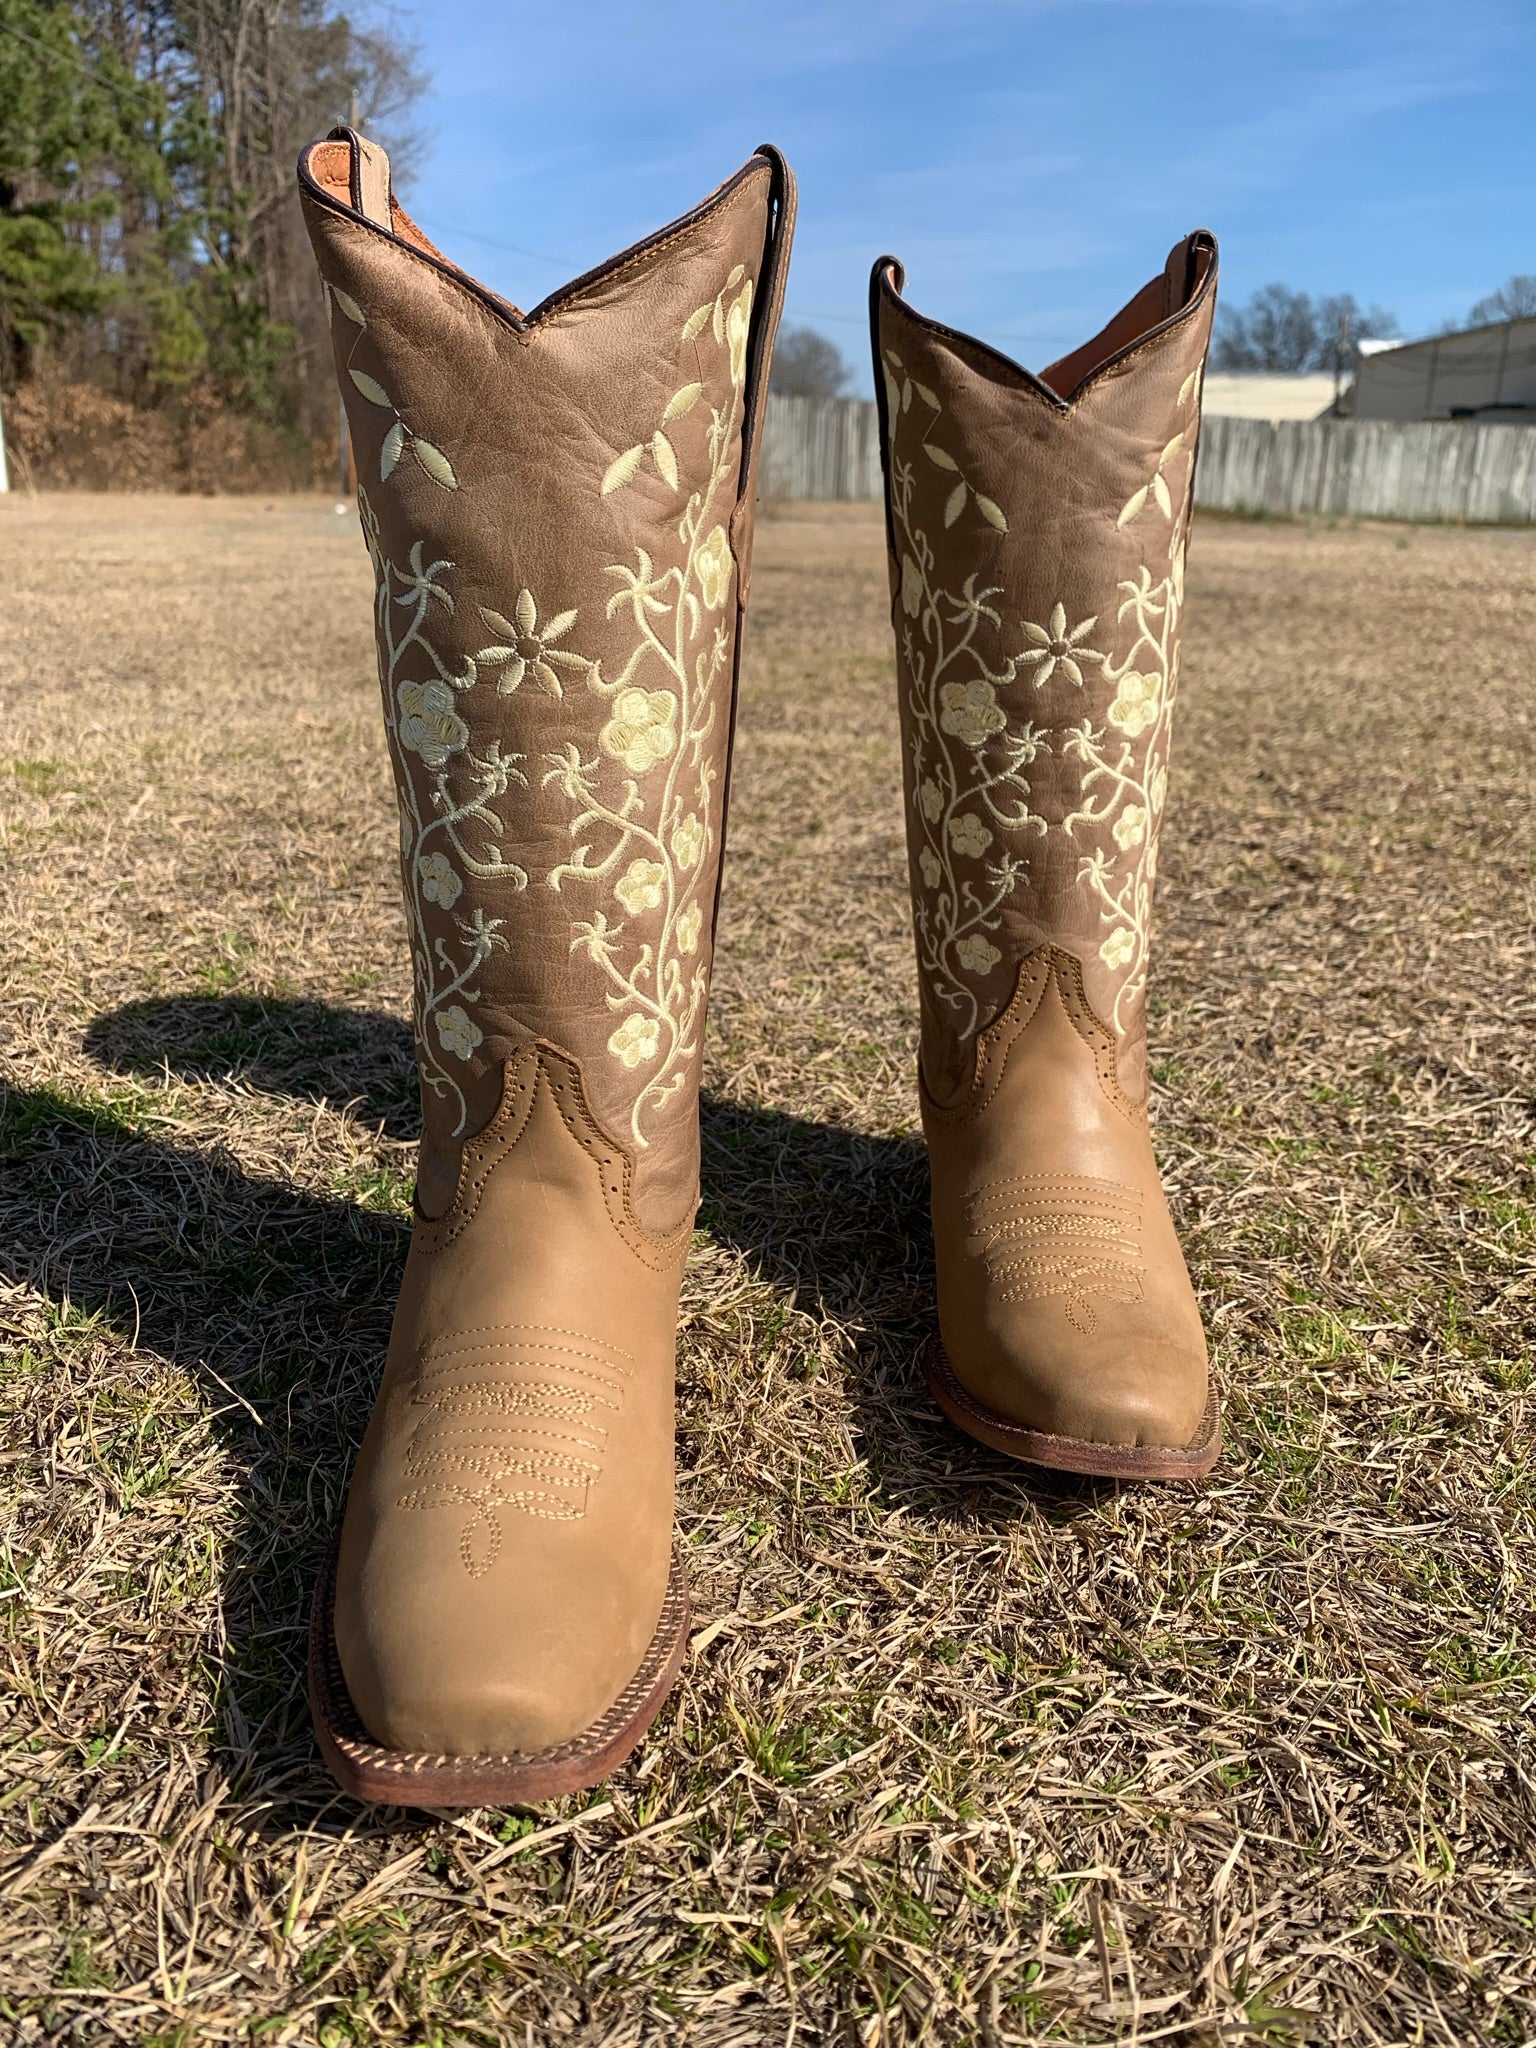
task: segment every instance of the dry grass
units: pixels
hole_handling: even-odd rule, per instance
[[[1527,2042],[1536,2039],[1536,1782],[1531,1340],[1536,1282],[1533,536],[1206,525],[1199,531],[1153,1018],[1160,1144],[1229,1396],[1230,1452],[1203,1490],[1046,1484],[950,1433],[921,1393],[912,1360],[930,1296],[880,535],[863,511],[764,522],[710,1068],[705,1201],[681,1344],[681,1511],[699,1602],[695,1656],[651,1743],[609,1787],[534,1814],[369,1815],[332,1791],[314,1752],[299,1684],[306,1596],[362,1425],[403,1252],[413,1110],[391,820],[371,676],[364,560],[351,523],[316,503],[54,500],[0,504],[3,910],[0,1328],[4,1334],[0,2018],[14,2043],[528,2043]]]

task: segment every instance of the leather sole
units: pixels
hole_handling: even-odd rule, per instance
[[[349,1693],[334,1642],[335,1555],[333,1551],[317,1586],[311,1613],[307,1689],[318,1740],[329,1770],[345,1792],[364,1803],[435,1809],[535,1803],[594,1786],[623,1763],[644,1736],[676,1682],[685,1657],[690,1616],[686,1567],[675,1551],[658,1626],[641,1667],[612,1706],[583,1732],[560,1744],[531,1752],[459,1756],[395,1751],[376,1743],[363,1725]]]
[[[1123,1446],[1051,1434],[1023,1427],[987,1409],[974,1398],[957,1377],[938,1334],[934,1334],[923,1351],[922,1364],[927,1385],[945,1415],[962,1430],[991,1447],[1024,1462],[1083,1475],[1122,1479],[1198,1479],[1210,1473],[1222,1446],[1222,1416],[1220,1396],[1212,1385],[1199,1437],[1186,1447]]]

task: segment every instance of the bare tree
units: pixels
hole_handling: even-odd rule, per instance
[[[1212,367],[1218,371],[1289,373],[1331,371],[1338,375],[1352,374],[1357,358],[1361,337],[1388,338],[1400,332],[1397,318],[1379,305],[1362,308],[1350,293],[1316,299],[1276,282],[1255,292],[1245,307],[1222,310],[1212,354]]]
[[[1477,301],[1470,310],[1466,324],[1470,327],[1492,324],[1512,319],[1536,317],[1536,274],[1512,274],[1500,288]]]
[[[777,342],[771,373],[771,390],[784,395],[829,398],[840,396],[852,379],[852,369],[834,342],[813,328],[806,326],[792,326],[783,330]]]

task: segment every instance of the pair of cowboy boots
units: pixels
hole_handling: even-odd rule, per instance
[[[315,1613],[309,1686],[323,1750],[341,1785],[364,1799],[431,1807],[536,1800],[596,1783],[637,1744],[679,1673],[689,1623],[685,1572],[673,1548],[674,1324],[698,1191],[698,1097],[761,433],[796,206],[789,168],[766,147],[696,210],[523,314],[446,261],[393,200],[383,152],[344,128],[306,152],[299,173],[360,474],[385,717],[398,794],[423,1120],[413,1235],[380,1394]],[[1202,372],[1214,304],[1215,245],[1195,234],[1099,336],[1038,376],[907,308],[893,259],[875,265],[872,298],[922,1016],[921,1093],[933,1178],[939,1321],[924,1367],[937,1401],[965,1431],[1020,1458],[1081,1473],[1188,1478],[1210,1469],[1220,1437],[1199,1315],[1162,1193],[1146,1124],[1145,996],[1152,888],[1166,777]]]

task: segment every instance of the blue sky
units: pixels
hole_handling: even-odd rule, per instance
[[[905,260],[913,303],[1038,367],[1088,335],[1158,266],[1172,240],[1197,225],[1215,228],[1223,243],[1223,297],[1233,304],[1270,280],[1389,306],[1409,333],[1431,330],[1516,271],[1536,271],[1536,0],[821,0],[570,0],[564,5],[415,0],[398,11],[420,40],[433,83],[422,117],[431,139],[401,197],[449,255],[523,306],[692,205],[765,139],[782,146],[801,179],[801,215],[786,316],[832,335],[868,386],[863,304],[870,261],[886,249]]]

